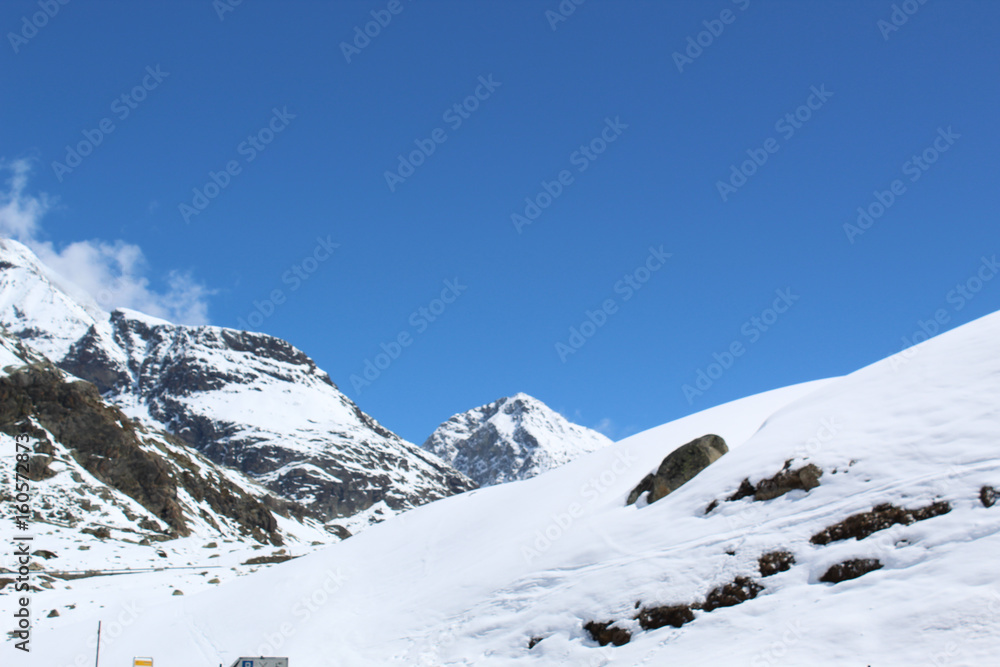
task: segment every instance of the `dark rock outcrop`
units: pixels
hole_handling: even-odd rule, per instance
[[[722,438],[716,435],[705,435],[678,448],[665,457],[656,472],[648,475],[632,490],[627,499],[627,505],[633,504],[644,494],[648,493],[647,502],[653,503],[671,493],[694,477],[712,463],[728,452],[728,447]]]
[[[590,621],[584,625],[584,629],[590,634],[592,638],[602,646],[606,646],[609,644],[616,646],[621,646],[627,644],[631,639],[631,632],[626,629],[613,627],[614,621],[599,623],[601,622]]]
[[[819,480],[823,473],[821,469],[814,464],[809,464],[796,470],[791,470],[789,461],[783,470],[770,478],[762,480],[756,485],[754,496],[755,500],[762,501],[777,498],[793,490],[801,490],[808,491],[819,486]]]
[[[79,378],[94,384],[101,394],[126,387],[130,381],[128,369],[118,362],[110,358],[94,326],[91,326],[84,336],[74,343],[65,357],[58,363],[61,369]]]
[[[819,580],[826,583],[836,583],[857,578],[871,572],[882,568],[883,564],[878,559],[852,559],[847,561],[833,565],[821,576]]]
[[[667,626],[679,628],[685,624],[694,620],[694,615],[690,605],[682,604],[642,608],[636,618],[643,630],[652,630]]]
[[[281,563],[294,559],[296,557],[286,554],[277,554],[269,556],[263,556],[253,557],[242,563],[244,565],[274,564]]]
[[[750,497],[757,501],[770,500],[781,496],[793,490],[801,490],[808,491],[819,486],[819,480],[824,472],[814,464],[808,464],[795,470],[791,469],[791,461],[786,461],[783,469],[770,478],[761,479],[755,486],[747,479],[742,480],[737,490],[725,499],[730,502]],[[713,501],[706,510],[706,515],[717,505],[718,501]]]
[[[814,535],[809,539],[812,544],[823,545],[852,538],[861,540],[876,532],[898,524],[907,525],[951,512],[951,505],[945,501],[940,501],[925,507],[913,510],[908,510],[886,503],[876,506],[870,511],[854,514]]]
[[[14,425],[33,416],[58,440],[71,448],[77,461],[98,479],[132,497],[181,535],[188,534],[181,511],[176,501],[176,485],[171,478],[166,463],[143,450],[131,424],[119,411],[104,404],[94,385],[82,381],[65,382],[60,371],[45,365],[25,366],[6,377],[0,377],[0,428],[13,435],[19,430]]]
[[[718,608],[734,606],[756,597],[763,587],[747,577],[737,577],[734,581],[713,589],[707,596],[705,602],[699,607],[705,611],[711,611]]]
[[[68,381],[58,369],[46,363],[36,363],[19,368],[0,380],[0,430],[13,436],[28,431],[37,438],[36,453],[31,460],[36,480],[51,475],[47,467],[52,459],[43,453],[54,451],[44,431],[30,426],[32,417],[68,449],[79,464],[100,481],[132,498],[169,526],[171,535],[183,536],[190,533],[178,498],[178,488],[184,488],[196,501],[205,501],[214,511],[233,520],[256,539],[281,544],[276,519],[265,505],[220,476],[206,478],[202,470],[187,457],[164,449],[162,454],[150,450],[144,434],[119,410],[106,404],[92,383],[77,380]],[[97,528],[100,537],[110,536],[106,529]],[[160,434],[169,443],[170,435]]]
[[[761,576],[766,577],[789,570],[796,561],[793,555],[789,552],[780,550],[763,554],[759,557],[758,562],[759,569]]]
[[[979,498],[984,507],[988,508],[993,506],[996,502],[998,497],[1000,497],[1000,491],[993,487],[989,486],[983,486],[980,491]]]

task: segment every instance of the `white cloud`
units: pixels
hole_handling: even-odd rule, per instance
[[[162,293],[152,289],[146,274],[148,266],[140,246],[119,240],[109,242],[97,240],[77,241],[57,250],[51,242],[40,240],[41,218],[53,207],[53,201],[46,194],[32,195],[25,193],[32,164],[26,160],[0,161],[0,170],[10,173],[4,188],[0,190],[0,235],[14,239],[28,246],[48,266],[74,285],[90,294],[103,309],[110,310],[119,307],[129,308],[173,322],[185,324],[208,324],[207,299],[213,292],[197,281],[188,273],[173,271],[166,276],[166,289]]]
[[[39,197],[29,197],[24,195],[28,175],[30,171],[30,165],[25,159],[12,162],[0,162],[0,167],[10,172],[10,177],[6,183],[6,191],[0,193],[0,234],[25,243],[36,236],[38,221],[50,207],[50,202],[44,194]]]

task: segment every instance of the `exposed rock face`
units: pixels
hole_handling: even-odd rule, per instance
[[[208,326],[179,326],[123,308],[107,314],[38,262],[29,250],[16,242],[0,239],[0,325],[62,369],[95,385],[105,400],[151,431],[166,431],[215,462],[239,470],[269,488],[277,496],[324,520],[349,517],[383,502],[389,514],[476,487],[474,483],[442,461],[390,432],[352,403],[308,356],[283,340],[266,335]],[[196,495],[207,498],[208,490],[191,479],[185,481]],[[245,518],[266,530],[266,514]],[[216,501],[226,504],[224,493]]]
[[[231,519],[247,533],[261,541],[281,542],[276,519],[264,504],[219,475],[206,476],[203,468],[189,458],[169,448],[157,449],[155,436],[142,432],[116,408],[105,404],[93,385],[87,382],[67,380],[61,371],[46,363],[24,366],[0,377],[0,430],[13,436],[28,432],[35,441],[38,482],[54,474],[49,469],[56,449],[45,430],[61,445],[69,449],[75,461],[101,482],[133,499],[167,525],[172,535],[189,535],[188,523],[194,508],[184,508],[179,496],[180,489],[196,501],[203,502],[220,516]],[[88,529],[99,538],[111,536],[106,528]],[[32,426],[31,418],[46,430]],[[87,501],[79,499],[83,510]]]
[[[988,508],[993,506],[1000,495],[1000,491],[990,486],[983,486],[980,491],[980,500],[984,507]]]
[[[422,446],[472,479],[481,487],[529,478],[566,463],[582,455],[611,444],[611,440],[596,431],[571,423],[540,401],[526,394],[519,394],[455,415],[438,427]]]
[[[882,568],[883,564],[878,559],[853,559],[833,565],[820,577],[820,581],[827,583],[836,583],[857,578],[862,576],[868,573]]]
[[[861,540],[876,532],[898,524],[907,525],[951,512],[951,505],[945,501],[940,501],[919,509],[907,510],[888,503],[881,504],[868,511],[852,515],[812,536],[809,542],[819,545],[824,545],[837,541],[853,538]]]
[[[176,502],[176,485],[165,462],[144,452],[130,423],[117,411],[104,405],[95,387],[82,381],[64,382],[61,372],[53,368],[42,366],[28,366],[5,377],[0,377],[0,429],[15,436],[21,430],[14,425],[26,422],[32,416],[58,440],[72,448],[78,461],[95,477],[135,499],[161,519],[180,535],[188,534],[181,512]]]
[[[680,447],[669,454],[660,465],[656,472],[646,476],[628,496],[627,505],[635,503],[644,493],[648,493],[647,502],[652,503],[671,493],[694,477],[712,463],[728,452],[728,447],[722,438],[716,435],[705,435]]]

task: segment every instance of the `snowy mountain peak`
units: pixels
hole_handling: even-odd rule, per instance
[[[482,486],[530,478],[611,444],[611,440],[597,432],[570,422],[536,398],[520,392],[513,395],[453,416],[441,425],[423,444],[423,448],[435,454]]]
[[[107,338],[111,331],[106,322],[107,315],[92,298],[49,269],[25,245],[10,239],[0,239],[0,322],[36,350],[52,360],[63,358],[70,346],[96,324],[100,334]]]

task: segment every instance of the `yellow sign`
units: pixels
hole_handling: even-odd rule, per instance
[[[153,658],[135,658],[134,660],[133,667],[153,667]]]

